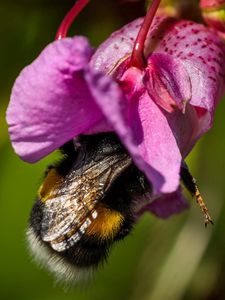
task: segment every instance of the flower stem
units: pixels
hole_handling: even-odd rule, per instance
[[[60,25],[56,35],[56,40],[59,40],[67,36],[67,33],[70,27],[75,19],[88,3],[90,1],[88,0],[77,0],[73,7],[72,7],[63,20]]]
[[[144,47],[146,38],[154,17],[159,6],[161,1],[159,0],[153,0],[151,5],[148,11],[140,30],[136,39],[131,57],[131,61],[130,63],[131,65],[140,69],[144,68],[146,65],[146,61],[144,55]]]

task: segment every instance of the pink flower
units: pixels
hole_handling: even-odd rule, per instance
[[[153,186],[155,195],[165,194],[162,199],[170,199],[172,194],[177,201],[167,213],[160,213],[154,206],[154,210],[157,214],[165,217],[186,207],[179,188],[181,163],[197,141],[212,125],[215,108],[224,91],[225,46],[219,37],[202,25],[192,22],[163,17],[155,17],[147,36],[143,38],[145,43],[144,52],[145,59],[141,57],[134,48],[140,46],[140,38],[134,43],[140,30],[146,29],[142,18],[134,21],[114,33],[94,51],[85,37],[78,36],[58,40],[47,46],[35,61],[21,72],[14,85],[7,113],[7,118],[11,140],[16,153],[25,161],[36,162],[68,141],[81,134],[92,134],[105,131],[115,131],[138,167],[142,170]]]

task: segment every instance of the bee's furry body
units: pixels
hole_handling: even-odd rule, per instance
[[[144,176],[133,164],[129,156],[114,134],[107,133],[93,136],[84,136],[79,139],[79,145],[77,149],[72,142],[63,147],[64,159],[55,165],[49,167],[43,184],[40,189],[38,198],[33,207],[30,220],[30,226],[27,234],[31,249],[35,256],[52,271],[58,274],[61,279],[71,279],[87,277],[88,271],[94,269],[107,258],[108,251],[114,242],[121,239],[129,233],[134,223],[134,215],[135,199],[150,191]]]

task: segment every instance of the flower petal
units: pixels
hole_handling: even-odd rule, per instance
[[[157,172],[150,172],[149,178],[155,188],[156,192],[170,193],[177,189],[179,182],[179,176],[181,160],[181,155],[176,140],[165,116],[161,110],[148,95],[146,92],[136,101],[138,99],[132,99],[130,103],[129,112],[129,121],[128,121],[132,131],[133,147],[137,147],[140,157]],[[162,177],[161,179],[157,174],[158,172]],[[129,149],[129,145],[127,145],[128,151]]]
[[[134,44],[139,31],[144,19],[145,18],[139,18],[127,24],[120,29],[111,34],[109,38],[100,45],[90,60],[90,64],[93,69],[101,71],[108,74],[112,74],[116,68],[121,66],[119,65],[130,56],[133,50]],[[145,44],[145,53],[147,58],[149,52],[152,53],[159,42],[162,39],[165,29],[169,27],[171,23],[175,22],[175,18],[169,18],[165,16],[155,16],[152,24],[149,30]]]
[[[215,107],[225,90],[225,74],[224,70],[225,60],[225,46],[221,39],[217,36],[215,32],[210,30],[204,26],[190,21],[180,21],[175,23],[167,29],[162,40],[158,44],[155,51],[161,53],[167,53],[174,57],[177,61],[177,63],[182,63],[186,70],[191,80],[192,94],[190,103],[195,106],[210,113],[211,118],[210,122],[204,122],[208,124],[208,128],[202,128],[204,133],[211,125]],[[210,119],[208,114],[202,114],[201,116]]]
[[[183,158],[185,158],[192,148],[198,139],[199,138],[202,125],[199,121],[198,115],[197,114],[195,108],[188,103],[187,103],[184,115],[180,110],[175,110],[174,112],[170,113],[164,111],[164,115],[166,116],[168,123],[176,139],[179,148]]]
[[[144,18],[139,18],[124,26],[120,29],[115,32],[105,41],[100,45],[92,57],[90,63],[91,67],[96,70],[102,71],[103,73],[112,74],[115,68],[128,57],[131,55],[137,35],[143,22]],[[168,28],[167,19],[172,20],[169,18],[156,16],[153,20],[153,23],[149,31],[148,36],[151,36],[154,41],[157,40],[157,34],[160,24],[164,24],[165,28]],[[148,48],[148,43],[146,43],[146,48]]]
[[[146,70],[145,81],[145,85],[151,98],[159,105],[167,111],[171,112],[178,108],[183,111],[185,111],[185,107],[187,102],[191,100],[191,87],[190,78],[183,65],[172,57],[171,55],[159,53],[161,54],[156,54],[151,55],[148,60],[148,66]]]
[[[145,206],[146,207],[142,208],[140,212],[138,212],[138,216],[147,211],[152,213],[161,218],[167,218],[174,214],[177,214],[186,209],[189,207],[188,203],[184,196],[182,194],[182,189],[179,187],[177,191],[168,194],[164,194]]]
[[[80,133],[87,131],[103,117],[101,112],[94,100],[85,81],[84,76],[92,51],[86,38],[82,37],[75,37],[56,41],[45,48],[38,58],[21,72],[14,85],[9,106],[7,112],[7,119],[9,126],[9,131],[13,146],[17,154],[26,161],[31,162],[35,162],[43,157]]]
[[[141,25],[143,21],[143,18],[140,18],[126,25],[119,30],[115,32],[104,42],[100,45],[94,54],[91,59],[90,64],[93,69],[101,71],[104,73],[108,73],[112,71],[112,69],[125,59],[128,55],[129,56],[133,48],[134,42],[139,30]]]
[[[181,157],[175,138],[169,126],[166,118],[160,109],[149,96],[146,92],[136,98],[131,98],[125,99],[116,83],[113,84],[115,90],[111,98],[106,96],[99,90],[100,82],[95,78],[91,78],[89,73],[88,76],[89,83],[92,81],[97,83],[97,89],[94,84],[90,84],[91,91],[106,117],[119,136],[122,142],[126,147],[137,165],[145,174],[152,184],[155,193],[168,193],[176,190],[179,184]],[[102,91],[104,91],[106,82],[102,82]],[[115,96],[117,92],[117,98]]]

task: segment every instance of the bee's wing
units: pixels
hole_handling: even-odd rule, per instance
[[[97,216],[96,205],[108,190],[116,178],[131,164],[131,160],[127,154],[114,155],[105,156],[101,161],[94,162],[83,171],[83,168],[76,170],[71,169],[70,173],[66,176],[63,185],[58,189],[57,196],[46,201],[43,206],[41,237],[46,242],[50,242],[53,249],[59,252],[67,249],[74,245],[82,236],[85,232],[87,228]]]

